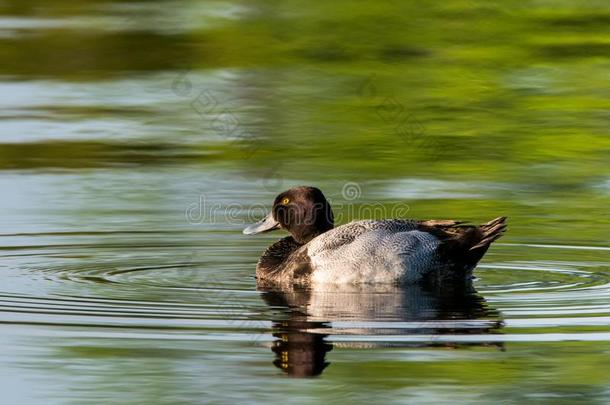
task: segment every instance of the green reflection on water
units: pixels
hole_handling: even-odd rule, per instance
[[[192,246],[208,246],[197,265],[199,271],[231,276],[244,291],[254,290],[251,267],[260,251],[272,238],[243,242],[235,226],[222,234],[210,223],[173,240],[167,231],[185,228],[184,211],[200,191],[184,180],[185,174],[221,179],[204,187],[209,194],[243,187],[246,195],[222,197],[268,204],[269,195],[297,181],[315,184],[337,197],[345,180],[361,183],[365,194],[353,204],[410,202],[409,216],[424,218],[456,217],[480,222],[502,214],[511,217],[511,230],[502,242],[607,246],[610,162],[610,6],[604,1],[528,1],[514,4],[498,1],[349,2],[255,1],[80,1],[6,0],[0,3],[0,130],[0,176],[25,175],[7,180],[6,199],[29,176],[40,176],[36,207],[18,201],[6,206],[3,234],[19,233],[23,224],[50,231],[151,228],[158,233],[150,238],[109,236],[120,248],[103,254],[102,237],[94,237],[87,248],[11,261],[8,268],[24,271],[36,289],[40,274],[75,277],[98,270],[189,261]],[[381,399],[436,397],[442,400],[608,400],[608,342],[508,343],[506,353],[484,348],[448,350],[335,349],[327,355],[332,363],[319,380],[295,382],[279,379],[269,349],[238,341],[183,341],[178,334],[175,341],[48,337],[43,326],[35,333],[17,330],[3,357],[41,395],[77,402],[106,400],[156,403],[203,402],[207,399],[302,402],[311,398],[364,401],[372,394]],[[185,287],[201,282],[203,277],[168,271],[165,279],[126,278],[125,284],[43,284],[44,293],[209,305],[202,292],[154,289],[165,281]],[[597,271],[591,285],[602,285],[608,274],[607,256],[583,250],[546,251],[509,245],[491,250],[484,264],[511,263],[566,264]],[[521,273],[483,269],[483,287],[521,282]],[[536,333],[608,331],[605,326],[536,327]],[[270,316],[258,296],[239,297],[257,320]],[[405,179],[437,182],[427,197],[409,193],[430,184],[401,182]],[[492,292],[482,292],[493,306],[510,311],[516,302],[504,303]],[[552,285],[562,279],[553,272],[527,278]],[[71,188],[46,176],[74,175]],[[467,194],[447,198],[434,193],[449,191]],[[583,296],[562,304],[578,306]],[[14,283],[29,291],[29,280]],[[223,312],[204,315],[214,319],[223,318]],[[37,239],[18,242],[37,247]],[[61,323],[48,329],[71,330]],[[245,394],[232,392],[239,383]],[[508,327],[507,334],[523,331]],[[172,195],[189,195],[173,201]]]

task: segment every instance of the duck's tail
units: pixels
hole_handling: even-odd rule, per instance
[[[467,225],[457,221],[422,221],[421,226],[433,233],[442,240],[442,244],[439,250],[442,260],[456,264],[458,268],[471,269],[479,262],[488,249],[491,243],[501,237],[507,228],[506,217],[499,217],[484,224],[477,226]]]
[[[464,253],[465,264],[469,267],[474,267],[481,259],[488,249],[492,242],[500,238],[507,229],[506,217],[499,217],[479,226],[474,226],[467,230],[462,234],[461,249]]]
[[[468,250],[475,251],[482,248],[488,248],[490,244],[502,236],[505,231],[506,231],[507,227],[506,221],[508,217],[498,217],[478,227],[480,238],[478,242]]]

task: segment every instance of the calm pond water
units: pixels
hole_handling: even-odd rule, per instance
[[[0,331],[0,383],[4,402],[57,404],[305,403],[315,400],[358,403],[526,402],[537,403],[610,402],[610,23],[608,1],[527,1],[511,6],[495,1],[396,2],[150,1],[0,0]],[[240,234],[245,224],[261,216],[279,191],[297,184],[318,185],[332,201],[338,221],[387,216],[485,221],[501,215],[509,216],[510,231],[492,247],[477,269],[474,291],[428,291],[415,287],[349,287],[275,292],[257,289],[254,271],[258,256],[280,233],[249,237]]]

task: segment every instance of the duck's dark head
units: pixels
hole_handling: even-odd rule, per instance
[[[319,235],[333,228],[334,223],[333,214],[329,203],[321,191],[315,187],[301,186],[284,191],[275,198],[272,210],[264,219],[244,229],[243,234],[255,234],[281,228],[287,230],[298,243],[304,244]]]

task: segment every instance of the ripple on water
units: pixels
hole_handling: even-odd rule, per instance
[[[237,254],[229,248],[230,244],[211,241],[199,245],[191,240],[185,243],[172,234],[158,235],[145,243],[137,242],[136,234],[124,233],[113,242],[94,244],[69,235],[70,243],[53,243],[25,246],[13,245],[0,250],[4,268],[0,293],[0,323],[9,324],[60,326],[48,330],[48,334],[114,334],[119,327],[123,336],[183,339],[204,339],[273,341],[272,333],[289,328],[325,337],[344,345],[383,343],[387,345],[410,344],[488,343],[492,342],[607,339],[610,320],[610,280],[606,249],[573,247],[588,254],[588,261],[571,260],[564,247],[537,245],[499,245],[477,271],[476,291],[454,297],[415,289],[357,287],[329,288],[323,291],[264,292],[256,290],[252,267],[259,247],[244,246],[244,253]]]

